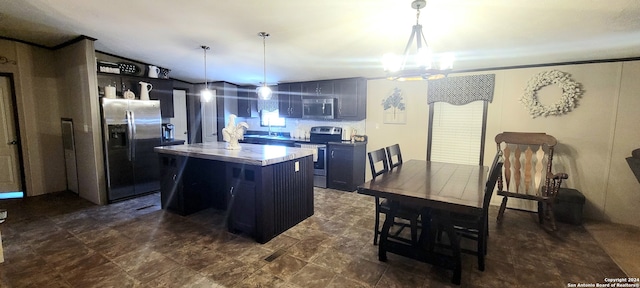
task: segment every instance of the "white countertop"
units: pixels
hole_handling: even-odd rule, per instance
[[[214,160],[236,163],[260,166],[265,166],[278,163],[313,155],[313,149],[278,146],[240,143],[241,150],[229,150],[225,148],[227,143],[221,142],[198,144],[190,144],[155,147],[154,151],[160,153]]]

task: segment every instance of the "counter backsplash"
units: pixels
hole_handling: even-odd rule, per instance
[[[311,127],[320,126],[350,127],[356,130],[356,134],[361,135],[366,134],[366,129],[365,120],[359,121],[318,121],[302,119],[286,119],[286,127],[271,127],[271,132],[288,132],[291,136],[295,134],[296,129],[302,129],[308,133]],[[245,121],[249,126],[249,130],[256,131],[268,131],[269,127],[260,127],[260,118],[246,118],[238,117],[236,121]]]

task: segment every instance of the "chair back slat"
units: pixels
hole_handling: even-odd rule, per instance
[[[541,133],[522,133],[506,132],[496,136],[496,141],[503,140],[503,142],[497,142],[497,149],[503,153],[504,160],[503,171],[504,175],[498,181],[504,181],[505,190],[516,193],[531,195],[543,195],[547,184],[547,176],[551,171],[554,145],[558,142],[552,136]],[[504,142],[506,139],[517,143]],[[499,182],[497,186],[502,186]],[[526,138],[527,134],[531,137]]]
[[[521,170],[522,165],[521,162],[521,151],[520,146],[516,145],[516,148],[514,152],[514,172],[513,170],[515,183],[514,183],[516,191],[517,192],[519,193],[521,185],[521,181],[522,177]]]
[[[386,151],[388,159],[389,168],[390,170],[396,167],[401,165],[403,162],[402,155],[401,153],[399,144],[396,144],[386,147]]]
[[[380,148],[380,149],[372,151],[368,153],[369,162],[373,180],[378,176],[383,174],[389,171],[389,167],[386,153],[384,148]]]
[[[539,146],[539,148],[536,152],[536,158],[535,179],[535,191],[539,191],[543,176],[545,177],[547,176],[543,174],[544,165],[543,164],[545,153],[543,150],[542,146]]]
[[[511,174],[511,151],[508,145],[501,151],[503,151],[504,159],[504,181],[506,184],[506,190],[510,190]],[[502,185],[502,181],[499,180],[499,189],[501,190],[503,189]],[[498,146],[498,150],[500,151],[500,146]]]

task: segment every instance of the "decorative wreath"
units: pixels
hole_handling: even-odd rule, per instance
[[[567,113],[576,107],[577,99],[581,96],[583,92],[580,87],[580,84],[574,81],[570,78],[570,74],[555,70],[538,73],[528,81],[524,95],[519,99],[529,111],[532,118],[535,118],[539,116],[560,115]],[[538,90],[551,84],[557,84],[562,90],[562,95],[559,101],[547,106],[541,104],[538,99],[536,94]]]

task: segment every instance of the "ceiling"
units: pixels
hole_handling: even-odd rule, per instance
[[[97,39],[95,43],[96,50],[171,69],[170,77],[194,83],[204,83],[204,53],[200,46],[205,45],[212,47],[207,53],[207,81],[226,81],[237,84],[257,84],[263,81],[263,43],[257,32],[266,31],[272,35],[266,39],[266,67],[268,83],[329,79],[361,76],[372,78],[384,76],[380,61],[382,55],[387,52],[402,53],[411,33],[416,14],[411,7],[411,0],[334,0],[312,1],[277,0],[195,0],[183,1],[167,0],[145,1],[117,0],[104,1],[94,0],[0,0],[0,36],[52,47],[83,35]],[[434,53],[451,52],[455,55],[454,71],[537,64],[636,57],[640,57],[640,0],[429,0],[420,18],[428,44]]]

